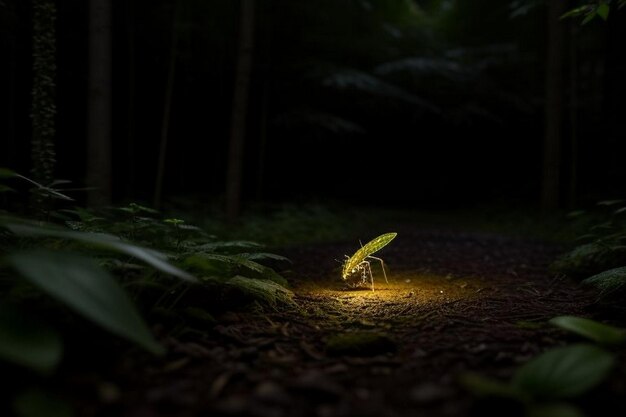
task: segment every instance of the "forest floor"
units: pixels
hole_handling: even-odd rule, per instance
[[[359,242],[305,245],[280,251],[293,260],[292,270],[285,273],[295,294],[293,306],[243,313],[224,313],[212,329],[162,339],[169,351],[167,359],[141,363],[128,358],[107,371],[98,386],[93,405],[82,410],[80,415],[159,416],[257,416],[261,417],[302,416],[448,416],[489,415],[476,409],[471,395],[458,384],[458,376],[469,370],[505,380],[516,367],[549,347],[569,342],[565,333],[546,324],[547,319],[560,315],[588,315],[594,296],[576,283],[549,273],[547,267],[564,248],[556,244],[491,234],[422,229],[403,226],[388,230],[399,232],[398,237],[379,253],[389,266],[389,284],[375,268],[376,290],[345,288],[340,278],[340,265],[334,261],[357,250]],[[511,409],[506,414],[517,415],[522,411]]]

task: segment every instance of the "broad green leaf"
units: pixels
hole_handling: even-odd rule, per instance
[[[595,286],[600,292],[600,296],[607,296],[620,291],[626,288],[626,267],[618,267],[620,268],[615,268],[599,273],[582,281],[583,284]]]
[[[584,417],[584,414],[576,407],[570,404],[564,403],[550,403],[546,404],[535,404],[528,408],[527,417]]]
[[[263,265],[257,263],[237,256],[208,253],[198,253],[187,257],[183,262],[186,266],[192,267],[201,271],[205,274],[223,277],[231,277],[237,275],[241,275],[253,278],[259,278],[273,281],[283,286],[287,286],[287,281],[272,269]]]
[[[21,393],[14,399],[13,406],[14,411],[17,417],[71,417],[75,415],[72,408],[67,402],[48,392],[43,391],[39,389],[30,389]]]
[[[62,302],[81,315],[113,333],[132,341],[155,354],[163,354],[163,348],[156,342],[128,296],[114,278],[88,258],[72,254],[40,250],[12,254],[8,258],[9,263],[30,282],[51,296]]]
[[[249,241],[219,241],[215,242],[207,243],[197,246],[193,247],[193,250],[201,252],[227,252],[229,253],[238,252],[241,250],[259,248],[263,246],[258,243]]]
[[[165,260],[165,256],[155,251],[122,241],[118,237],[106,234],[82,232],[62,229],[49,226],[36,226],[25,224],[10,223],[5,225],[8,229],[17,235],[29,237],[54,237],[64,239],[68,239],[98,246],[134,257],[141,260],[160,271],[191,282],[197,282],[196,278],[184,271],[172,265]]]
[[[590,5],[585,5],[578,7],[569,11],[561,16],[560,19],[564,19],[570,17],[580,16],[580,15],[588,13],[590,9]]]
[[[283,256],[271,253],[259,252],[255,253],[238,253],[236,256],[244,259],[251,260],[256,262],[266,260],[271,260],[283,262],[287,262],[291,263],[291,260]]]
[[[0,306],[0,358],[7,361],[29,368],[41,373],[50,373],[55,369],[61,359],[63,348],[61,338],[55,331],[20,311],[8,306]]]
[[[601,323],[589,319],[571,316],[560,316],[552,319],[549,322],[554,325],[582,336],[604,345],[617,345],[626,342],[626,330]]]
[[[293,292],[274,282],[270,281],[256,279],[239,276],[235,276],[227,281],[226,285],[236,288],[242,292],[245,295],[253,300],[262,302],[274,306],[278,304],[293,304]]]
[[[9,169],[0,167],[0,179],[7,178],[11,178],[16,176],[17,174],[13,171]]]
[[[614,366],[615,360],[612,354],[596,346],[581,344],[551,349],[528,362],[518,369],[513,379],[513,385],[519,389],[536,398],[555,399],[570,398],[585,392],[602,382]]]
[[[515,387],[508,383],[486,377],[469,371],[468,373],[462,374],[459,379],[460,384],[475,395],[481,397],[495,397],[516,399],[520,401],[524,399],[524,393]]]
[[[609,15],[610,10],[609,5],[603,2],[598,6],[596,10],[596,14],[606,21]]]

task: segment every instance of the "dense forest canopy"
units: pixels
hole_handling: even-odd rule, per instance
[[[323,0],[307,2],[275,0],[257,2],[253,15],[254,29],[243,157],[243,200],[333,199],[379,203],[418,202],[424,204],[489,201],[500,198],[539,201],[542,178],[547,23],[545,3],[538,1],[497,1]],[[140,199],[152,201],[157,190],[166,197],[191,193],[217,203],[224,197],[239,37],[240,3],[228,0],[133,0],[113,5],[110,30],[112,57],[111,179],[114,200]],[[562,114],[562,203],[582,202],[622,192],[623,119],[618,115],[618,102],[626,87],[622,76],[625,61],[618,41],[624,37],[624,11],[616,10],[605,24],[598,18],[583,26],[575,18],[559,22],[566,33],[562,55],[564,110]],[[55,146],[58,160],[54,175],[84,185],[87,171],[88,67],[88,1],[58,0],[56,29],[57,65]],[[2,67],[2,164],[27,173],[31,167],[29,156],[33,49],[30,2],[6,0],[0,6],[2,18],[1,47],[10,64]],[[166,140],[165,154],[159,143]],[[154,181],[160,174],[162,185]]]

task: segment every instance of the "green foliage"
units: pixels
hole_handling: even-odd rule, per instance
[[[88,258],[72,254],[39,250],[35,251],[14,253],[8,257],[8,261],[23,277],[43,291],[71,308],[81,315],[113,333],[132,341],[155,354],[163,354],[163,348],[156,342],[126,293],[112,277]]]
[[[599,290],[599,295],[601,299],[612,297],[622,298],[626,292],[626,267],[621,267],[608,270],[592,276],[584,280],[582,283],[593,286]]]
[[[546,404],[539,404],[530,406],[527,413],[528,417],[584,417],[584,413],[574,406],[570,404],[564,403],[550,403]]]
[[[571,399],[587,392],[602,382],[612,370],[615,364],[615,359],[612,354],[597,346],[584,344],[553,348],[534,358],[516,370],[511,380],[507,383],[496,380],[472,373],[461,376],[460,381],[468,390],[478,396],[490,398],[494,397],[512,400],[525,405],[525,416],[577,416],[581,414],[577,408],[570,404],[559,402],[564,399]]]
[[[626,208],[621,200],[610,200],[598,202],[596,210],[586,212],[582,211],[571,214],[576,220],[587,218],[593,220],[599,219],[598,223],[590,227],[587,233],[578,238],[581,244],[555,261],[551,267],[555,271],[577,279],[582,279],[609,269],[620,267],[626,265]]]
[[[279,275],[272,269],[264,266],[256,262],[237,256],[232,256],[213,253],[195,253],[184,258],[183,265],[197,271],[205,276],[213,278],[227,278],[239,275],[255,278],[273,281],[280,285],[287,285],[286,280]]]
[[[281,305],[293,304],[293,293],[278,283],[271,281],[248,278],[241,276],[236,276],[226,281],[226,285],[238,291],[251,301],[254,301],[274,307]]]
[[[397,344],[386,335],[372,332],[351,332],[333,335],[326,341],[326,349],[329,354],[334,355],[363,356],[373,356],[390,352],[394,352],[397,348]]]
[[[35,388],[31,388],[19,394],[15,399],[13,403],[13,408],[17,417],[72,417],[76,414],[68,403],[60,398],[48,392]]]
[[[623,344],[626,340],[626,330],[618,328],[589,319],[571,316],[560,316],[551,319],[549,322],[554,325],[565,330],[572,332],[589,339],[597,343],[604,345],[618,345]]]
[[[73,240],[114,251],[140,259],[156,269],[166,273],[191,282],[195,282],[195,278],[188,273],[179,269],[167,262],[165,256],[156,251],[140,247],[123,241],[116,236],[100,233],[93,233],[77,232],[66,230],[52,226],[35,226],[27,224],[20,224],[12,223],[4,225],[7,229],[19,236],[28,237],[52,237]]]
[[[585,0],[584,4],[569,11],[562,16],[562,18],[578,17],[582,17],[582,24],[586,24],[597,17],[605,21],[608,19],[611,8],[615,8],[620,9],[626,5],[626,0]]]
[[[0,358],[6,361],[14,363],[44,374],[51,373],[57,366],[62,356],[63,344],[59,334],[28,314],[8,305],[0,305]]]
[[[518,369],[512,380],[512,385],[533,398],[548,400],[571,398],[586,392],[600,383],[612,369],[615,363],[613,355],[598,347],[591,345],[578,344],[550,350],[533,359]]]

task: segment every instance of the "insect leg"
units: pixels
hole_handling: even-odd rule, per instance
[[[381,264],[381,265],[386,282],[388,283],[388,280],[386,275],[384,261],[380,258],[370,255],[368,255],[368,258],[374,259],[379,261]]]
[[[372,272],[370,262],[366,260],[365,260],[361,262],[364,266],[364,267],[369,274],[371,285],[372,291],[374,291],[374,281]]]

